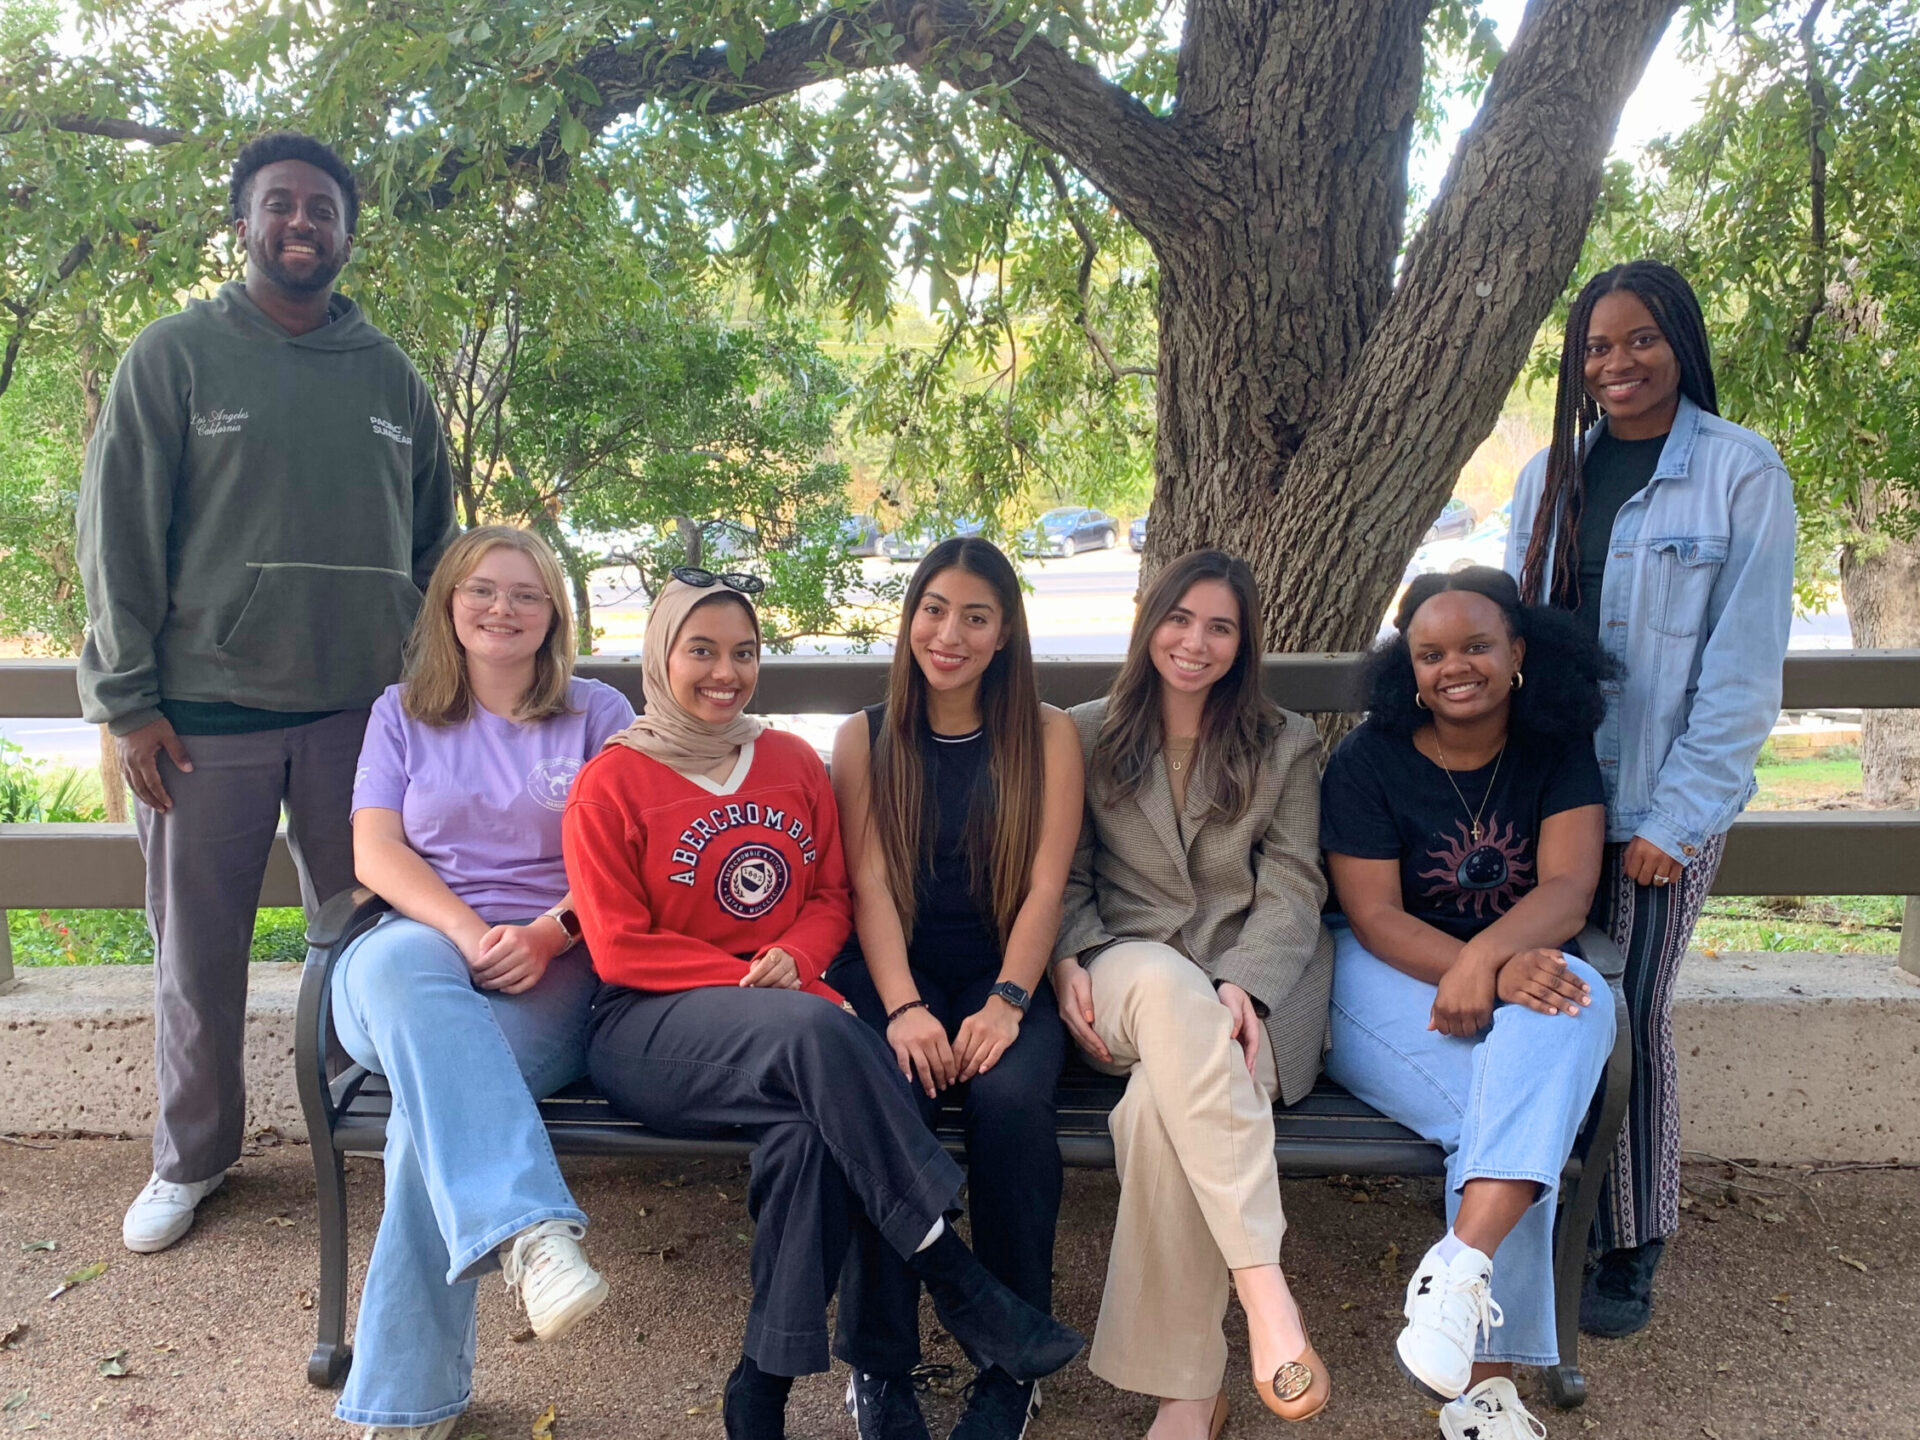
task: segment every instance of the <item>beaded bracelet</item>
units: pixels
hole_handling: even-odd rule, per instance
[[[890,1012],[886,1018],[888,1025],[909,1011],[918,1008],[930,1008],[929,1003],[923,999],[916,999],[906,1003]]]

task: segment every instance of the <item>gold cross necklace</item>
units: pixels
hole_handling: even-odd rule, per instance
[[[1478,845],[1482,839],[1481,816],[1485,811],[1495,785],[1506,742],[1503,740],[1493,762],[1493,770],[1481,802],[1477,809],[1469,807],[1454,777],[1438,738],[1438,729],[1434,729],[1434,744],[1439,757],[1441,767],[1463,808],[1470,815],[1470,843]]]

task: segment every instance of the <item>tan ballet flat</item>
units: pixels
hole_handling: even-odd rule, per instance
[[[1208,1440],[1218,1440],[1227,1423],[1230,1413],[1230,1404],[1224,1388],[1217,1394],[1208,1428]]]
[[[1284,1420],[1297,1423],[1313,1418],[1326,1408],[1331,1396],[1331,1385],[1324,1363],[1310,1343],[1301,1356],[1278,1367],[1270,1379],[1256,1377],[1254,1387],[1267,1408]]]

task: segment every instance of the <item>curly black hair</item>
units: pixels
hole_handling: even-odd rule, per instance
[[[1415,704],[1416,684],[1406,632],[1414,615],[1429,598],[1447,591],[1468,591],[1491,599],[1504,614],[1510,636],[1526,641],[1525,684],[1511,696],[1510,725],[1556,741],[1592,735],[1605,715],[1606,702],[1601,683],[1614,677],[1618,669],[1572,614],[1554,608],[1522,604],[1517,583],[1504,571],[1476,565],[1453,573],[1420,575],[1407,588],[1394,620],[1395,633],[1372,649],[1368,662],[1369,718],[1376,726],[1392,734],[1410,738],[1431,716]]]
[[[356,234],[360,208],[358,188],[352,172],[335,151],[309,136],[294,131],[275,131],[260,135],[244,146],[236,160],[230,181],[229,194],[233,220],[245,219],[251,184],[256,173],[266,166],[286,160],[302,161],[323,171],[339,185],[346,212],[346,226],[349,236]]]

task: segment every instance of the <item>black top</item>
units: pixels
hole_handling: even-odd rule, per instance
[[[1600,627],[1600,607],[1605,567],[1617,513],[1623,504],[1647,485],[1657,467],[1666,442],[1666,435],[1640,440],[1621,440],[1604,431],[1588,450],[1583,469],[1583,501],[1579,530],[1579,603],[1573,611],[1597,637]]]
[[[923,731],[921,747],[925,786],[922,801],[923,823],[932,829],[932,852],[917,881],[914,929],[907,956],[912,967],[952,984],[999,973],[1001,954],[996,927],[986,906],[972,892],[972,877],[965,844],[969,819],[976,805],[989,815],[992,799],[989,740],[984,727],[963,736],[943,736]],[[887,708],[882,704],[866,708],[870,746],[877,741]]]
[[[1606,801],[1592,741],[1586,736],[1561,744],[1521,731],[1512,732],[1498,764],[1449,774],[1405,738],[1389,734],[1368,721],[1355,730],[1335,749],[1322,778],[1321,845],[1328,852],[1366,859],[1394,859],[1400,861],[1403,905],[1408,914],[1465,941],[1498,919],[1537,884],[1535,847],[1543,822],[1553,814]],[[1470,835],[1470,818],[1485,798],[1478,843]]]

